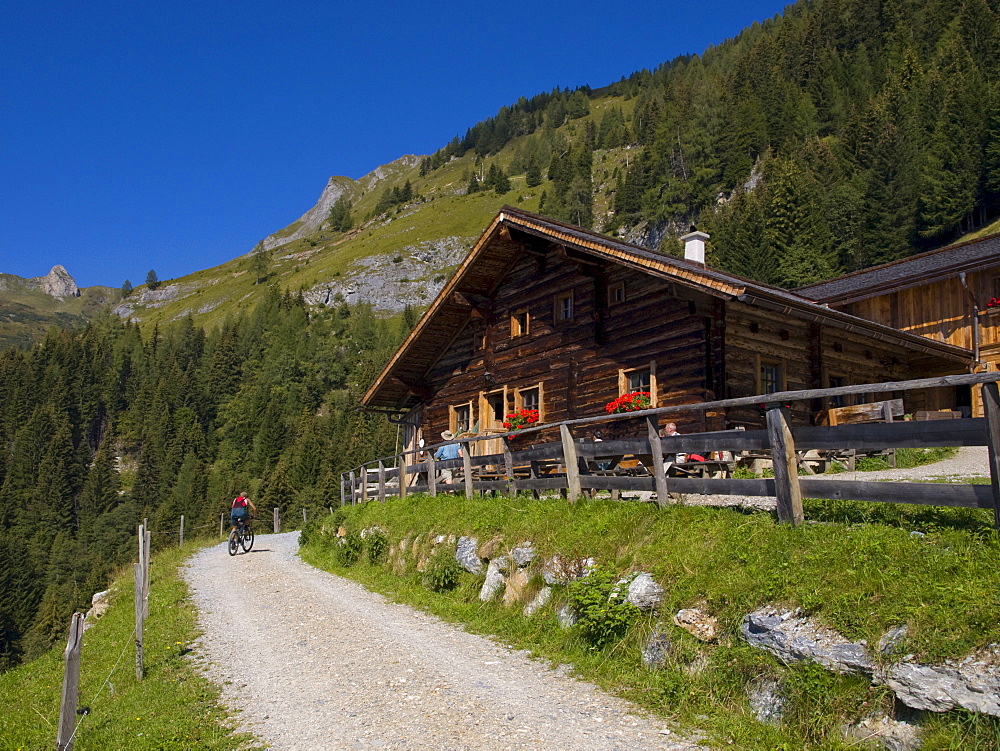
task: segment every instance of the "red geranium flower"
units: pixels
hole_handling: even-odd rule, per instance
[[[651,407],[651,396],[650,392],[632,392],[623,395],[609,402],[605,407],[606,411],[610,414],[614,414],[623,413],[647,409]]]
[[[539,422],[539,410],[522,409],[515,412],[507,414],[503,423],[504,430],[513,431],[519,430],[528,425]]]

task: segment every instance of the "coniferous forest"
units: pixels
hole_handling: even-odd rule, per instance
[[[187,319],[148,333],[113,316],[100,317],[79,333],[52,330],[44,342],[28,352],[10,349],[0,355],[0,670],[32,657],[64,638],[71,612],[86,609],[92,594],[104,588],[115,570],[134,558],[137,524],[148,517],[154,548],[177,544],[180,515],[185,515],[186,536],[218,534],[219,518],[237,492],[247,491],[261,510],[277,507],[294,522],[306,508],[311,516],[339,501],[339,472],[374,457],[393,453],[396,429],[383,418],[356,411],[362,393],[415,320],[408,310],[402,322],[379,320],[365,306],[309,310],[300,298],[271,289],[255,310],[227,320],[218,329],[207,333]]]
[[[524,135],[537,134],[518,143],[508,174],[524,174],[529,187],[546,171],[552,183],[543,200],[542,213],[608,233],[650,222],[668,226],[667,237],[685,232],[692,222],[713,234],[714,266],[764,282],[794,287],[943,245],[1000,215],[1000,27],[997,0],[800,0],[778,16],[700,54],[680,57],[600,89],[555,90],[516,102],[476,125],[422,162],[423,175],[472,150],[484,160]],[[624,147],[633,155],[608,186],[596,186],[592,167],[596,151]],[[589,101],[612,95],[632,107],[630,118],[613,106],[598,119],[582,120],[569,138],[563,125],[589,115]],[[598,188],[611,195],[612,214],[598,222],[592,209]]]

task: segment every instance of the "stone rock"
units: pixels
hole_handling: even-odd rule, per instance
[[[712,642],[717,639],[718,625],[718,620],[700,608],[680,609],[672,620],[676,625],[686,630],[701,641]]]
[[[497,551],[500,547],[503,541],[502,537],[497,536],[492,538],[481,547],[479,553],[480,557],[487,560],[493,559]]]
[[[850,642],[839,634],[806,617],[799,617],[791,611],[767,606],[747,615],[741,626],[741,635],[751,645],[768,651],[785,663],[808,662],[818,663],[837,673],[873,673],[874,666],[864,644]]]
[[[565,558],[557,554],[542,563],[542,576],[545,582],[550,585],[566,584],[572,581],[584,578],[596,565],[594,558]]]
[[[909,662],[900,662],[889,667],[878,679],[894,691],[902,702],[911,708],[941,712],[960,707],[969,711],[1000,717],[1000,648],[994,646],[990,649],[962,660],[948,661],[941,665],[925,665]]]
[[[478,552],[478,540],[474,537],[463,536],[458,539],[456,554],[456,559],[464,570],[474,574],[478,574],[482,572],[483,564]]]
[[[673,645],[666,631],[659,624],[653,631],[641,648],[641,655],[643,663],[648,669],[659,669],[666,663],[673,651]]]
[[[522,600],[530,579],[530,576],[526,570],[522,568],[514,568],[508,575],[506,581],[506,586],[503,597],[503,601],[504,605],[509,607]]]
[[[500,572],[506,575],[512,570],[512,560],[506,555],[502,555],[491,560],[491,565],[495,564]]]
[[[530,541],[524,541],[510,551],[510,556],[516,565],[520,568],[526,567],[537,555],[536,551]]]
[[[871,745],[877,744],[889,751],[914,751],[921,747],[920,728],[907,722],[893,719],[887,716],[871,716],[864,719],[856,725],[848,727],[845,732],[845,738],[851,745],[865,743]]]
[[[62,265],[56,265],[50,270],[49,274],[43,277],[37,277],[29,280],[47,295],[60,299],[79,296],[79,290],[73,278]]]
[[[579,616],[569,603],[565,603],[557,609],[557,619],[560,626],[565,629],[568,629],[575,625],[579,619]]]
[[[523,608],[523,616],[530,617],[547,604],[551,598],[552,592],[552,587],[546,586],[539,590],[535,597]]]
[[[110,606],[110,590],[94,593],[91,600],[91,607],[87,612],[84,619],[83,630],[85,631],[95,624],[107,611]]]
[[[656,610],[662,600],[663,588],[655,582],[650,574],[641,571],[628,585],[627,601],[641,610],[648,611]]]
[[[880,655],[887,656],[895,654],[899,651],[899,647],[909,633],[905,624],[894,628],[885,633],[880,639],[878,647],[878,651]]]
[[[492,601],[505,585],[505,578],[496,560],[490,562],[487,568],[486,576],[479,595],[479,599],[483,602],[487,602]]]
[[[747,687],[747,695],[750,706],[758,722],[771,725],[779,725],[787,710],[787,698],[781,684],[776,680],[769,678],[760,678],[750,683]]]

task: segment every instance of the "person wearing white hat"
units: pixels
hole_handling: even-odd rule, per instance
[[[462,457],[462,451],[459,443],[451,443],[440,447],[435,452],[435,459],[440,460],[456,459]],[[443,483],[449,484],[453,482],[454,474],[453,468],[450,467],[441,469],[440,478]],[[455,437],[454,433],[450,430],[446,430],[441,433],[441,438],[445,441],[452,441]]]

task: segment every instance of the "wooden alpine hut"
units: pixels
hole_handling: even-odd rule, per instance
[[[685,258],[675,258],[512,207],[503,207],[363,397],[363,407],[399,415],[408,428],[406,447],[411,450],[422,437],[429,444],[439,443],[441,432],[487,434],[503,432],[504,415],[522,408],[537,409],[542,423],[604,414],[606,403],[627,392],[648,391],[654,407],[836,385],[847,371],[855,384],[968,372],[974,357],[969,347],[936,340],[820,304],[802,295],[750,281],[705,266],[705,233],[694,231],[685,236]],[[675,421],[684,433],[764,425],[759,410],[745,407],[724,412],[688,412]],[[795,422],[807,425],[826,404],[798,403],[791,405]],[[926,392],[907,392],[907,412],[927,408]],[[476,453],[491,453],[491,441],[483,441]]]

